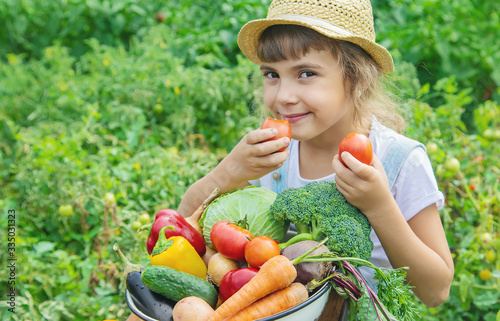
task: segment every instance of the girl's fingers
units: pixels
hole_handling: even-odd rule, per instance
[[[369,180],[373,175],[374,168],[371,166],[362,163],[349,153],[347,152],[343,152],[341,156],[343,161],[347,165],[350,170],[360,178],[364,180]]]
[[[339,173],[345,170],[346,168],[340,161],[338,155],[335,155],[332,161],[332,165],[334,172],[338,174]]]
[[[355,174],[348,168],[343,165],[338,158],[339,157],[335,155],[333,164],[336,175],[335,178],[336,184],[339,190],[345,197],[349,194],[356,191],[356,182],[360,182],[360,178]]]
[[[372,166],[379,171],[384,172],[385,174],[385,170],[382,164],[382,163],[374,153],[372,160]]]
[[[290,141],[287,136],[286,138],[281,138],[277,140],[273,140],[256,144],[255,145],[251,145],[252,150],[252,154],[255,156],[264,156],[271,155],[279,151],[280,149],[285,148],[289,145]]]
[[[245,144],[252,146],[251,154],[255,156],[261,156],[268,155],[274,153],[283,148],[287,148],[290,143],[290,139],[288,137],[284,137],[279,139],[265,141],[276,136],[277,131],[273,128],[268,128],[266,129],[258,129],[251,132],[246,135],[245,140]]]
[[[264,129],[257,129],[248,133],[246,136],[246,140],[247,144],[253,145],[276,136],[278,132],[275,128],[268,128]]]
[[[336,180],[336,187],[341,194],[347,199],[349,196],[350,195],[348,191],[346,190],[344,182],[343,182],[336,177],[335,182]]]
[[[388,181],[385,170],[382,163],[374,153],[372,161],[372,167],[378,172],[381,177],[381,178],[385,185],[389,186]]]
[[[270,167],[270,168],[274,167],[278,168],[282,166],[286,160],[289,155],[289,152],[290,151],[286,150],[282,152],[277,152],[267,155],[259,157],[256,158],[256,165],[260,167]]]
[[[340,161],[338,157],[338,155],[336,155],[333,160],[332,165],[337,177],[343,181],[345,185],[352,185],[348,183],[350,182],[354,182],[360,179],[359,178],[351,169],[343,165]],[[342,158],[344,161],[345,162],[344,158]]]

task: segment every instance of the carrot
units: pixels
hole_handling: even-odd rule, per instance
[[[295,279],[297,275],[296,269],[289,259],[282,255],[278,255],[270,259],[262,265],[258,273],[247,283],[221,305],[208,321],[220,321],[233,315],[260,299],[269,294],[289,286]]]
[[[296,282],[283,289],[270,294],[248,306],[224,321],[251,321],[267,317],[286,310],[308,299],[308,291],[303,284]]]
[[[217,187],[208,197],[195,211],[192,215],[186,218],[186,221],[202,235],[203,235],[202,229],[199,223],[201,216],[205,210],[208,205],[217,197],[219,193],[219,189]]]

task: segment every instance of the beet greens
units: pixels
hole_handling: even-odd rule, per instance
[[[332,253],[324,253],[317,255],[310,255],[311,250],[291,262],[295,264],[302,262],[333,262],[334,268],[328,277],[318,281],[312,281],[310,285],[311,289],[319,286],[328,281],[330,281],[339,295],[350,301],[350,320],[373,320],[398,320],[402,321],[411,320],[415,320],[419,318],[414,301],[414,295],[411,290],[411,288],[406,282],[406,268],[390,269],[381,268],[374,266],[371,262],[361,259],[353,257],[340,257]],[[378,286],[378,295],[370,288],[362,275],[351,263],[357,266],[365,266],[371,268],[375,271],[375,279],[379,281]],[[319,245],[323,244],[326,240],[323,240]]]

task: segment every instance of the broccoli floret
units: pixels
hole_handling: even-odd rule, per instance
[[[369,260],[373,247],[370,237],[371,226],[367,218],[360,210],[348,203],[342,194],[337,190],[335,181],[327,181],[325,182],[313,182],[303,187],[297,188],[288,188],[278,194],[270,209],[271,214],[277,219],[293,223],[297,228],[297,233],[310,233],[316,241],[320,241],[328,236],[328,240],[325,244],[330,250],[343,257],[354,257]]]

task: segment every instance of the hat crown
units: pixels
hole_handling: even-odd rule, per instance
[[[243,53],[254,63],[261,64],[257,50],[259,39],[263,31],[273,25],[300,25],[314,30],[332,39],[350,42],[359,46],[369,54],[384,74],[391,73],[394,69],[393,59],[387,49],[375,42],[374,22],[370,0],[273,0],[268,11],[267,18],[254,20],[246,23],[242,28],[238,36],[238,44]]]
[[[336,27],[339,27],[359,37],[365,38],[370,41],[375,41],[375,34],[371,3],[367,0],[350,1],[344,0],[274,0],[270,5],[268,12],[267,18],[276,18],[285,15],[302,15],[310,17],[314,19],[320,19]]]

